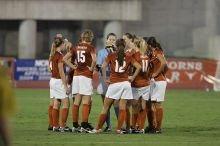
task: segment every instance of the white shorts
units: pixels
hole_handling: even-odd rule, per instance
[[[50,81],[50,97],[54,97],[56,99],[65,99],[63,98],[67,97],[66,92],[64,88],[64,85],[61,79],[59,79],[51,78]]]
[[[110,84],[109,86],[106,94],[106,98],[109,98],[117,100],[122,99],[133,99],[131,86],[130,82],[126,81],[122,82],[121,82]]]
[[[72,86],[72,93],[73,95],[77,94],[86,95],[91,95],[93,94],[93,90],[92,79],[84,76],[75,76],[73,77]]]
[[[151,82],[150,89],[150,95],[151,101],[155,101],[160,102],[164,101],[165,94],[167,83],[166,81],[153,81],[155,82]]]
[[[140,96],[141,97],[145,100],[147,100],[145,101],[149,100],[150,88],[150,86],[144,86],[146,87],[134,88],[133,86],[132,91],[133,97],[135,100],[139,100]]]
[[[108,87],[104,81],[102,76],[100,76],[99,81],[99,83],[97,87],[97,93],[100,94],[105,95],[107,91]]]

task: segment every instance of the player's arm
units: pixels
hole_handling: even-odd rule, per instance
[[[63,63],[61,60],[58,64],[59,73],[61,77],[61,79],[63,83],[66,93],[69,93],[69,90],[67,86],[67,82],[64,71],[63,67]]]
[[[108,64],[105,60],[102,65],[102,67],[103,79],[106,84],[109,84],[110,82],[111,81],[107,80],[106,69]]]
[[[134,82],[133,81],[139,73],[141,70],[141,65],[136,61],[131,64],[136,68],[136,69],[134,73],[131,77],[129,77],[130,82]]]
[[[94,67],[95,69],[96,63],[96,55],[97,54],[93,53],[91,54],[92,58],[91,71],[93,71]]]
[[[74,69],[76,69],[76,65],[73,65],[71,61],[72,54],[70,53],[72,52],[68,52],[63,58],[63,60],[65,63],[66,64],[71,68]]]
[[[155,70],[157,71],[152,74],[152,78],[156,77],[161,73],[162,73],[164,69],[166,66],[166,60],[163,54],[158,54],[157,57],[159,59],[160,63],[160,68],[159,66],[158,70]]]

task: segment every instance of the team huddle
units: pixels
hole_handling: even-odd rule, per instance
[[[49,125],[48,130],[60,132],[65,132],[69,131],[74,132],[98,133],[112,131],[109,111],[112,105],[114,106],[115,114],[117,118],[116,134],[135,133],[161,133],[161,129],[163,116],[163,108],[162,103],[164,99],[167,82],[165,75],[167,71],[167,65],[163,50],[155,37],[146,37],[142,38],[129,33],[125,33],[122,38],[117,39],[117,37],[113,32],[107,35],[105,47],[97,52],[94,46],[91,44],[93,39],[93,32],[89,30],[85,30],[81,34],[79,42],[74,46],[66,39],[63,38],[62,34],[57,34],[53,41],[49,61],[49,70],[51,71],[50,90],[50,103],[48,111],[49,119]],[[92,80],[94,72],[99,72],[99,84],[96,92],[102,96],[103,103],[103,107],[98,120],[97,124],[95,128],[89,122],[89,117],[92,106],[92,101],[93,87]],[[72,110],[72,117],[73,127],[69,128],[66,124],[69,111],[69,103],[71,98],[73,99]],[[82,118],[79,123],[79,108],[82,102]],[[65,74],[65,66],[69,66],[68,77]],[[103,129],[104,122],[106,122],[107,128]],[[125,122],[125,128],[123,126]]]

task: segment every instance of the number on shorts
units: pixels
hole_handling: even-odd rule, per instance
[[[79,62],[84,63],[85,61],[85,51],[77,51],[77,62]]]
[[[124,61],[122,66],[119,67],[119,64],[117,60],[115,60],[116,65],[115,66],[115,72],[121,73],[126,71],[124,69],[126,65],[126,62]]]
[[[148,64],[148,60],[142,60],[142,72],[147,72]]]

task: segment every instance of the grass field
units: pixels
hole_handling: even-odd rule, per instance
[[[143,134],[135,135],[134,134],[120,135],[115,134],[116,121],[113,109],[111,112],[111,120],[113,129],[113,132],[108,134],[85,134],[63,133],[56,133],[47,131],[48,122],[47,111],[49,100],[49,91],[44,89],[38,89],[34,90],[26,89],[16,89],[17,101],[17,111],[12,119],[13,141],[13,146],[74,146],[72,145],[81,146],[134,146],[132,145],[140,146],[144,145],[165,146],[220,146],[220,93],[211,91],[210,92],[200,91],[175,91],[171,90],[167,91],[166,98],[164,105],[165,109],[163,125],[163,133],[156,135]],[[97,124],[98,117],[102,107],[102,104],[100,96],[95,94],[93,98],[93,106],[90,121],[94,126]],[[71,120],[71,114],[68,120],[68,125],[72,127]]]

